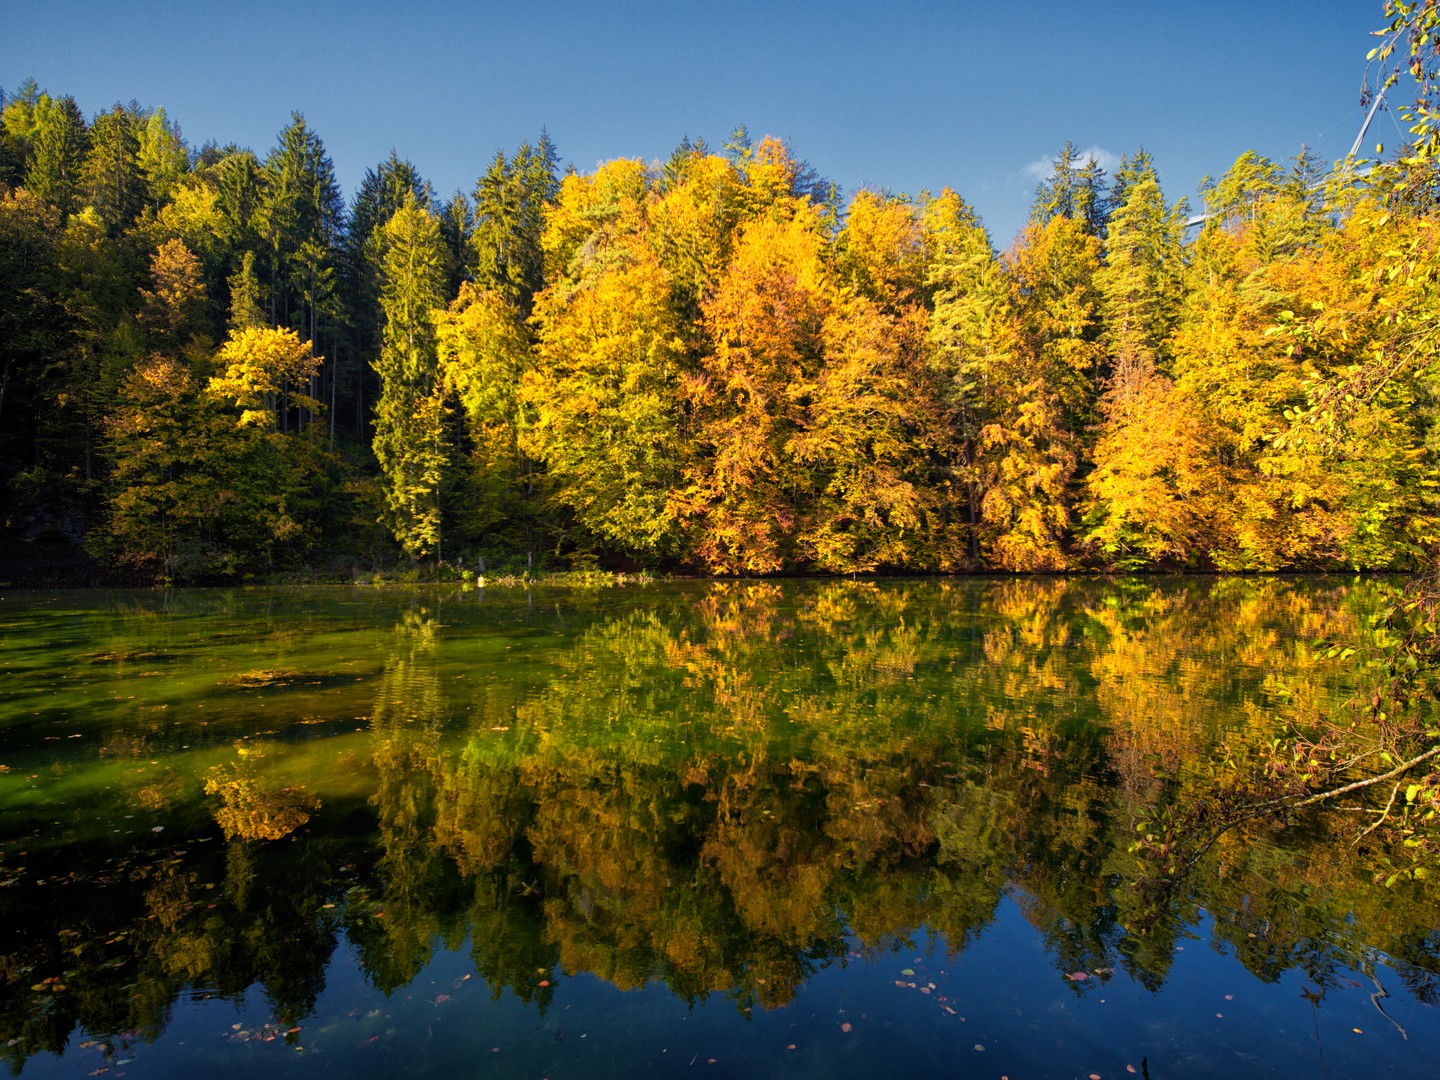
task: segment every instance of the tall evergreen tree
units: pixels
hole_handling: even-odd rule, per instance
[[[147,182],[152,206],[158,208],[173,198],[189,166],[187,149],[178,127],[170,122],[162,106],[149,115],[139,135],[138,164]]]
[[[83,196],[95,209],[111,235],[117,235],[130,226],[144,208],[147,188],[137,157],[140,145],[141,118],[135,108],[125,108],[117,103],[112,109],[96,117],[90,129],[91,143],[82,171]]]
[[[429,206],[429,188],[414,165],[393,151],[377,166],[367,169],[351,207],[347,233],[344,291],[354,362],[332,371],[332,386],[347,403],[344,412],[355,417],[355,435],[359,438],[366,422],[364,403],[374,398],[375,388],[366,377],[366,369],[382,349],[384,317],[379,304],[383,277],[382,261],[384,252],[382,230],[398,210],[407,205]],[[332,422],[341,409],[332,410]]]
[[[1096,283],[1101,295],[1101,321],[1110,356],[1142,356],[1164,368],[1162,350],[1179,317],[1184,285],[1184,231],[1187,208],[1183,201],[1167,208],[1150,155],[1142,150],[1133,161],[1123,159],[1116,186],[1119,196],[1109,222],[1105,250],[1105,265],[1097,272]]]
[[[444,307],[446,253],[437,220],[411,196],[381,229],[382,308],[385,318],[382,347],[374,365],[382,386],[374,415],[374,450],[381,467],[388,523],[395,538],[412,558],[439,555],[442,536],[441,487],[448,456],[445,426],[445,392],[439,376],[433,313]]]
[[[233,247],[259,251],[263,242],[260,231],[261,223],[259,216],[263,195],[263,172],[259,160],[252,151],[231,146],[222,150],[220,158],[207,170],[217,192],[217,207],[224,220],[225,238]]]
[[[56,206],[64,219],[79,206],[82,167],[89,148],[89,133],[83,117],[73,97],[53,98],[42,94],[34,106],[34,121],[25,185],[32,193]]]
[[[948,385],[948,402],[955,425],[955,483],[963,489],[967,520],[970,565],[980,566],[979,515],[983,495],[979,438],[997,401],[1000,376],[1007,368],[1016,345],[1014,318],[1007,283],[986,231],[971,208],[948,188],[925,206],[922,217],[929,259],[925,279],[932,296],[927,337],[932,364]]]
[[[272,323],[279,326],[292,322],[308,325],[311,313],[305,310],[305,272],[296,273],[295,257],[306,243],[312,243],[331,260],[343,235],[344,216],[343,202],[330,160],[319,137],[308,126],[299,112],[292,114],[292,123],[280,132],[279,144],[266,159],[263,171],[263,187],[258,216],[270,256]]]
[[[18,90],[6,96],[0,88],[0,183],[12,187],[22,186],[25,178],[34,124],[34,110],[41,92],[32,77],[23,82]]]
[[[1029,218],[1032,223],[1043,225],[1058,215],[1078,221],[1090,236],[1103,236],[1110,207],[1104,170],[1092,155],[1083,155],[1068,140],[1054,162],[1052,174],[1037,187]]]
[[[315,348],[326,340],[334,342],[340,314],[335,279],[344,233],[344,204],[331,162],[321,141],[297,111],[279,137],[279,143],[267,157],[262,173],[262,192],[255,216],[268,262],[269,325],[295,327]],[[331,395],[322,394],[315,385],[303,390],[312,400],[333,396],[337,365],[330,363],[317,377],[330,379]]]
[[[474,249],[472,240],[475,224],[474,204],[464,192],[456,190],[440,209],[439,218],[442,236],[450,255],[448,270],[449,284],[446,295],[457,295],[461,284],[469,278]]]
[[[547,133],[543,132],[537,145],[523,144],[509,160],[499,151],[476,186],[472,242],[475,252],[475,282],[483,288],[497,290],[509,297],[521,312],[528,314],[535,294],[545,285],[542,239],[545,226],[545,206],[559,193],[556,150]]]

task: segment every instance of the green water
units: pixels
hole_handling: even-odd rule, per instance
[[[23,1076],[321,1075],[508,1076],[951,1074],[994,1077],[1433,1076],[1440,1037],[1440,915],[1422,888],[1373,884],[1380,854],[1339,842],[1321,822],[1225,838],[1179,891],[1156,895],[1131,844],[1143,816],[1192,796],[1191,776],[1222,746],[1273,739],[1290,709],[1345,709],[1357,673],[1322,659],[1315,641],[1359,638],[1388,585],[1338,580],[1026,581],[695,583],[585,592],[334,589],[0,596],[0,1047]]]

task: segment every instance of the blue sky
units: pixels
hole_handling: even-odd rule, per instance
[[[237,142],[265,155],[292,110],[300,110],[325,142],[347,196],[392,147],[416,165],[441,193],[470,188],[496,150],[512,148],[547,126],[564,160],[586,172],[610,157],[664,158],[686,133],[719,146],[736,123],[790,140],[797,153],[850,193],[863,184],[908,193],[949,186],[975,205],[1002,248],[1022,224],[1039,173],[1067,139],[1108,163],[1144,144],[1155,157],[1168,197],[1191,196],[1202,175],[1219,175],[1246,149],[1286,159],[1307,142],[1328,162],[1345,155],[1364,117],[1358,101],[1371,32],[1383,22],[1381,0],[1233,0],[988,3],[893,2],[550,2],[270,3],[153,0],[143,5],[54,0],[11,7],[0,42],[0,85],[10,92],[29,75],[52,94],[72,93],[88,116],[120,100],[164,107],[191,142]],[[1366,141],[1399,142],[1394,114],[1381,114]]]

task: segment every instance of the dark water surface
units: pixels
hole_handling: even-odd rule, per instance
[[[1361,674],[1321,658],[1315,641],[1360,638],[1387,585],[1340,580],[1033,581],[696,583],[586,592],[320,589],[0,595],[0,1047],[24,1077],[649,1076],[1303,1077],[1440,1076],[1440,905],[1420,884],[1375,885],[1385,855],[1339,841],[1319,823],[1225,837],[1173,895],[1136,888],[1147,869],[1131,851],[1139,820],[1194,796],[1190,778],[1222,747],[1275,739],[1293,709],[1343,710]]]

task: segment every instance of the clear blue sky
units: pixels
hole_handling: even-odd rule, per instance
[[[9,6],[0,36],[0,85],[10,92],[29,75],[52,94],[72,93],[88,116],[120,100],[165,107],[192,144],[236,142],[266,154],[292,110],[300,110],[325,142],[349,199],[364,172],[394,149],[415,164],[441,194],[469,189],[497,148],[511,149],[547,126],[563,158],[585,172],[615,156],[663,159],[686,133],[719,146],[736,123],[786,139],[823,174],[851,192],[863,184],[911,193],[948,185],[976,206],[1002,248],[1020,227],[1043,164],[1067,139],[1109,161],[1142,145],[1153,152],[1169,197],[1192,196],[1202,175],[1219,175],[1245,149],[1287,159],[1307,142],[1328,162],[1345,155],[1364,117],[1357,101],[1372,30],[1382,24],[1382,0],[1142,0],[994,2],[687,2],[680,0],[545,2],[232,2],[152,0],[143,5],[55,0]],[[1393,116],[1381,114],[1366,141],[1399,142]]]

